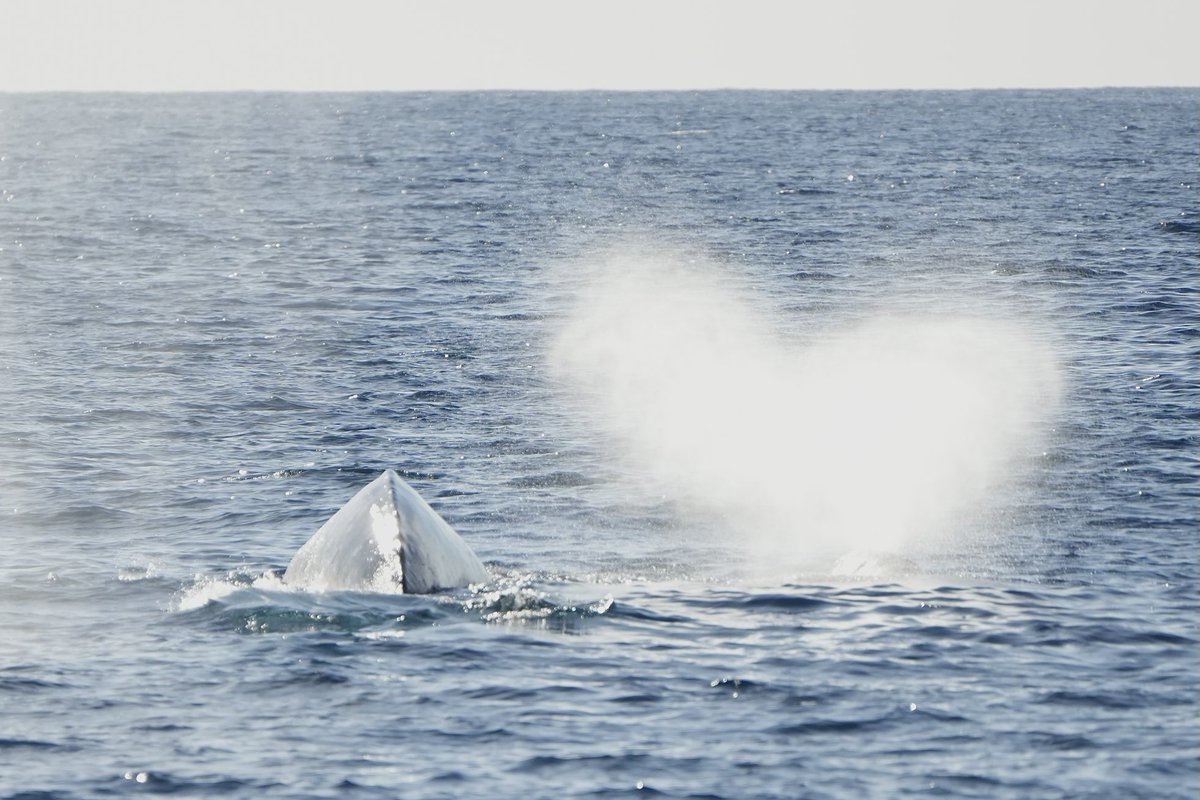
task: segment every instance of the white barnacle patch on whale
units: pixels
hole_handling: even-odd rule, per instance
[[[488,581],[487,571],[470,547],[421,497],[390,468],[353,496],[297,551],[282,578],[285,584],[313,591],[348,590],[382,592],[426,593]]]

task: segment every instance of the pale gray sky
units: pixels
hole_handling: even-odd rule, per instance
[[[1200,86],[1200,3],[1193,0],[623,0],[439,0],[0,0],[0,90],[203,90],[258,89],[315,90],[802,88],[954,88],[1172,85]]]

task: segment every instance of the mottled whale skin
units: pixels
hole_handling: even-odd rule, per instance
[[[488,581],[487,570],[465,541],[406,483],[389,468],[345,503],[295,554],[282,578],[285,583],[302,589],[320,592],[342,590],[379,592],[428,593]]]

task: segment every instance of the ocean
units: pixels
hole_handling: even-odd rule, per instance
[[[925,796],[999,798],[1195,798],[1200,792],[1200,469],[1200,90],[1114,89],[1076,91],[306,94],[0,94],[0,798],[63,799],[164,794],[242,798],[844,798]],[[293,553],[350,495],[392,467],[454,527],[488,566],[489,583],[430,595],[301,591],[279,580]]]

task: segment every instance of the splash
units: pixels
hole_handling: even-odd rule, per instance
[[[294,592],[298,590],[283,583],[280,575],[271,570],[258,574],[244,570],[235,570],[222,577],[197,575],[192,583],[183,587],[173,600],[170,610],[180,612],[194,611],[215,602],[220,602],[239,592],[247,589],[273,593]]]
[[[801,565],[820,558],[901,553],[915,541],[945,533],[959,514],[984,502],[1033,443],[1057,397],[1057,371],[1049,351],[1016,322],[959,314],[882,314],[803,346],[788,343],[767,325],[775,314],[713,267],[625,255],[612,257],[586,270],[585,282],[550,352],[551,370],[572,390],[580,408],[617,446],[622,460],[648,487],[704,514],[717,516],[747,552],[767,563]]]

